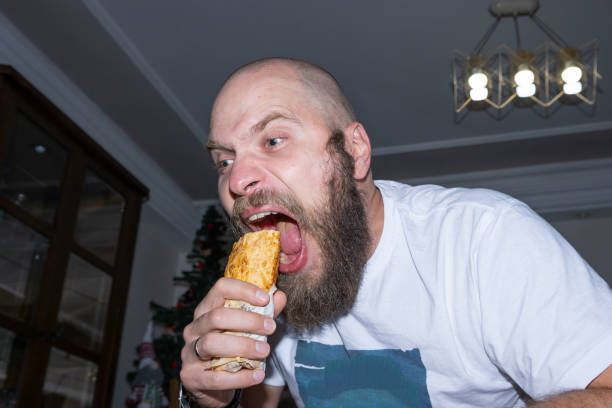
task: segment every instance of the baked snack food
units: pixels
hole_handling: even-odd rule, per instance
[[[280,248],[280,232],[273,230],[263,230],[245,234],[234,244],[226,267],[224,276],[249,282],[267,291],[270,297],[270,301],[265,307],[257,307],[243,301],[229,299],[225,301],[224,307],[237,308],[266,315],[272,317],[274,310],[272,295],[276,289],[275,283],[278,275]],[[253,369],[258,368],[265,369],[265,361],[247,359],[242,357],[222,358],[212,358],[208,369],[236,372],[243,368]],[[266,336],[246,333],[231,332],[227,331],[223,333],[250,337],[260,341],[265,341]]]
[[[276,281],[278,274],[280,247],[280,232],[273,230],[262,230],[243,235],[233,246],[225,271],[225,277],[233,278],[252,283],[265,290],[269,291]]]

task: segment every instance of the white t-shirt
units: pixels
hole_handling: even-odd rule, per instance
[[[266,383],[279,386],[287,384],[299,407],[521,407],[520,389],[535,399],[573,389],[583,389],[612,362],[612,290],[558,233],[524,204],[503,194],[483,189],[448,189],[430,185],[414,187],[387,181],[376,181],[384,199],[384,228],[376,251],[367,263],[361,288],[351,312],[319,332],[300,337],[282,324],[271,340],[273,349],[266,374]]]

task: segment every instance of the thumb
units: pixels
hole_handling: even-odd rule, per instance
[[[274,307],[274,317],[276,318],[284,308],[286,306],[287,300],[285,293],[279,290],[276,290],[273,295]]]

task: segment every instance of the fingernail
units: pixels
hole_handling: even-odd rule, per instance
[[[264,322],[264,329],[269,332],[273,331],[275,327],[275,323],[273,319],[265,319]]]
[[[255,381],[259,381],[258,382],[263,380],[265,374],[264,373],[262,370],[254,370],[253,373],[253,377]]]
[[[269,299],[269,297],[267,293],[266,292],[262,290],[258,290],[256,293],[256,297],[261,300],[264,301],[268,301]]]
[[[268,349],[267,343],[258,341],[257,343],[256,341],[256,348],[257,352],[262,353],[262,354],[267,352],[267,347]]]

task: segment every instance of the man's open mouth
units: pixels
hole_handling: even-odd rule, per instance
[[[264,207],[251,208],[246,210],[241,217],[246,224],[254,231],[265,230],[263,229],[276,230],[280,231],[280,241],[281,249],[279,270],[284,273],[297,273],[304,265],[306,261],[306,246],[302,238],[302,234],[299,225],[294,216],[284,209],[274,206],[262,206]]]

